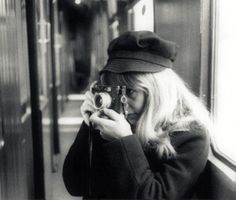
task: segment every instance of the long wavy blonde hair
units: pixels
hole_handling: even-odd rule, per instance
[[[143,112],[139,119],[135,128],[135,132],[138,136],[143,146],[147,147],[150,143],[155,146],[157,154],[160,158],[165,158],[167,159],[176,155],[176,152],[174,148],[171,144],[169,134],[182,130],[189,130],[191,122],[195,121],[202,125],[207,130],[209,130],[210,119],[208,111],[198,98],[191,92],[181,78],[171,69],[166,69],[157,73],[130,73],[118,74],[107,72],[101,76],[101,82],[104,84],[109,84],[114,81],[121,85],[125,85],[130,88],[134,88],[142,90],[146,94],[146,98]]]

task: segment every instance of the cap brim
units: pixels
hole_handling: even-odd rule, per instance
[[[108,62],[105,66],[100,72],[100,74],[107,71],[109,72],[118,73],[136,72],[140,72],[153,73],[162,71],[167,68],[170,68],[168,67],[152,63],[146,62],[141,60],[127,59],[114,59],[110,61],[108,61]]]

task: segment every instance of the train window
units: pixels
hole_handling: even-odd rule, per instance
[[[236,138],[235,129],[236,119],[235,115],[236,111],[236,88],[235,90],[236,82],[236,70],[234,58],[235,58],[236,34],[236,24],[235,20],[230,20],[236,18],[236,14],[235,10],[236,6],[236,2],[233,0],[220,0],[215,4],[214,31],[214,46],[215,54],[214,58],[213,81],[214,88],[212,92],[213,100],[213,111],[215,120],[215,124],[216,128],[214,136],[214,150],[229,161],[235,165],[236,163],[236,153],[235,144]]]

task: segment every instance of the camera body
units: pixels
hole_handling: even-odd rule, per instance
[[[119,113],[123,113],[126,117],[127,111],[126,112],[127,103],[126,90],[126,86],[111,86],[95,84],[91,89],[91,91],[94,95],[94,104],[95,108],[99,110],[105,108],[113,109],[114,110]]]

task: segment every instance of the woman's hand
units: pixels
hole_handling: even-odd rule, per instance
[[[107,116],[109,118],[102,118],[100,117],[101,111],[100,113],[96,112],[90,117],[90,120],[92,123],[96,128],[96,129],[100,130],[101,133],[100,133],[103,138],[107,140],[111,140],[118,139],[122,137],[128,136],[133,134],[129,123],[128,122],[125,118],[124,115],[118,113],[111,109],[104,108],[103,111],[103,115]]]
[[[87,125],[89,126],[89,119],[90,117],[96,110],[94,106],[93,100],[94,96],[92,93],[93,92],[87,91],[85,94],[85,99],[82,105],[81,106],[80,110],[84,120]]]

